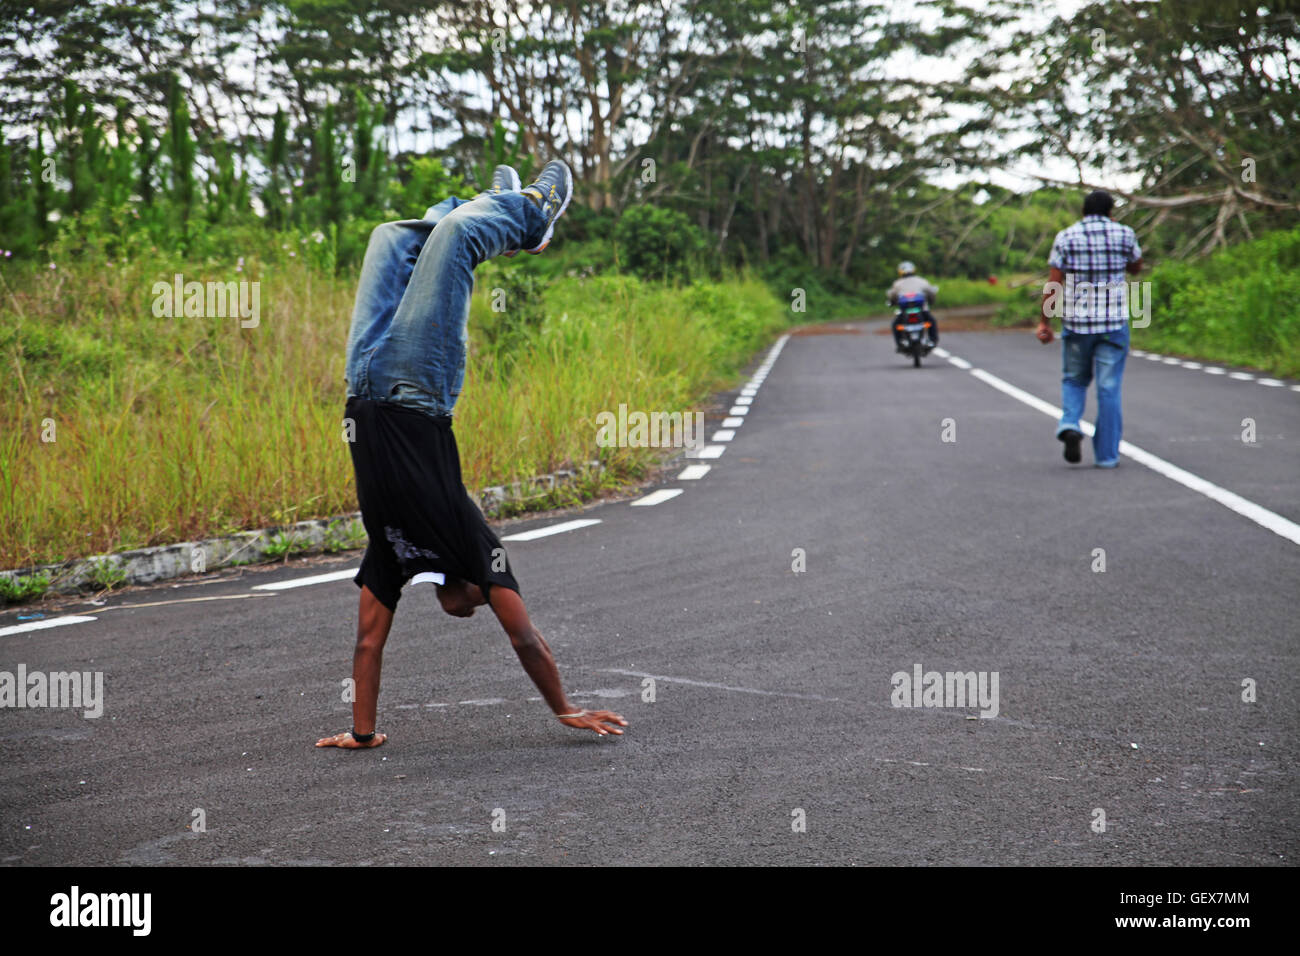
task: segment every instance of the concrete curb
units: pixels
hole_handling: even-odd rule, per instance
[[[49,584],[43,594],[66,593],[89,589],[102,590],[110,586],[144,584],[229,567],[261,563],[286,556],[338,551],[364,547],[368,539],[359,512],[200,540],[94,556],[62,563],[0,572],[0,577],[18,584],[34,578],[48,578]],[[541,498],[577,480],[581,475],[603,472],[604,466],[599,461],[590,461],[583,470],[562,470],[506,485],[488,487],[473,496],[486,516],[497,515],[506,505],[521,504]]]

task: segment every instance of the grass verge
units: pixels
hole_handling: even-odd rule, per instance
[[[0,355],[11,379],[10,397],[0,408],[0,567],[13,568],[216,535],[353,511],[357,503],[342,429],[344,349],[356,280],[329,276],[305,261],[273,253],[229,262],[178,263],[156,253],[112,264],[99,256],[38,266],[13,263],[0,266]],[[626,403],[630,409],[684,411],[733,381],[738,370],[791,316],[762,282],[745,277],[678,287],[603,276],[532,284],[534,319],[494,336],[512,314],[492,310],[492,290],[511,280],[509,263],[482,268],[471,311],[471,361],[456,420],[465,482],[471,489],[510,482],[596,459],[605,462],[609,480],[640,477],[659,454],[655,448],[596,448],[596,414]],[[259,281],[261,314],[257,328],[243,329],[237,318],[155,317],[152,286],[179,272],[188,280]]]

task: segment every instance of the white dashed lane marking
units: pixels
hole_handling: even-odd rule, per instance
[[[630,503],[633,506],[654,506],[676,497],[682,493],[682,489],[660,489]]]
[[[716,460],[722,456],[727,447],[725,443],[734,440],[737,430],[744,422],[754,398],[789,336],[784,334],[774,345],[747,384],[742,387],[721,427],[713,433],[710,444],[686,448],[684,456],[689,459],[705,459]],[[654,506],[680,495],[684,489],[660,489],[630,503],[633,506]],[[695,463],[686,466],[678,476],[678,480],[700,480],[710,472],[711,466]]]
[[[688,457],[704,459],[716,459],[721,457],[727,447],[722,444],[711,444],[697,450],[692,453],[688,453]]]
[[[276,591],[342,580],[355,577],[358,569],[351,569],[332,572],[302,578],[257,585],[253,586],[252,590]]]
[[[97,618],[90,616],[63,616],[55,618],[29,622],[0,628],[0,636],[6,636],[68,625],[93,621]]]
[[[501,537],[503,541],[528,541],[556,534],[579,529],[600,523],[600,519],[578,519]]]
[[[1199,370],[1211,375],[1224,375],[1236,381],[1253,381],[1260,385],[1268,387],[1288,387],[1300,393],[1300,385],[1293,384],[1288,386],[1287,382],[1267,377],[1258,377],[1253,373],[1238,371],[1229,371],[1221,367],[1207,366],[1202,363],[1149,352],[1139,349],[1130,349],[1131,354],[1135,357],[1142,358],[1158,363],[1175,366],[1190,370]],[[940,349],[935,349],[935,353],[940,353]]]

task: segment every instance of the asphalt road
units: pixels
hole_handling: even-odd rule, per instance
[[[1128,458],[1114,472],[1063,463],[1050,418],[937,355],[916,371],[879,334],[791,336],[733,438],[702,480],[661,482],[682,494],[649,508],[611,501],[581,511],[598,525],[507,546],[534,620],[551,642],[575,701],[620,710],[632,723],[622,740],[569,731],[548,716],[490,613],[465,621],[442,615],[429,585],[407,588],[386,654],[380,720],[389,745],[361,752],[314,749],[315,738],[350,726],[340,682],[349,675],[357,592],[348,580],[273,592],[251,586],[355,566],[359,555],[124,592],[100,607],[68,601],[58,613],[93,615],[94,621],[0,637],[0,671],[103,671],[104,716],[52,709],[0,709],[0,861],[8,865],[239,864],[1289,864],[1297,858],[1299,544]],[[1126,438],[1138,447],[1292,521],[1300,521],[1300,393],[1132,356],[1125,384]],[[1043,348],[1026,333],[947,333],[942,344],[956,356],[1051,404],[1059,404],[1059,345]],[[924,670],[998,674],[997,717],[969,707],[893,707],[891,674]],[[505,534],[571,519],[578,513],[516,521]],[[1242,442],[1244,418],[1255,420],[1256,442]],[[1244,679],[1256,682],[1256,701],[1242,701]],[[654,675],[654,702],[643,701],[645,675]],[[187,829],[202,808],[207,830]]]

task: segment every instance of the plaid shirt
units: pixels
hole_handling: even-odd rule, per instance
[[[1063,329],[1080,333],[1096,333],[1113,331],[1126,327],[1128,316],[1126,265],[1141,259],[1141,252],[1134,229],[1100,215],[1090,215],[1057,234],[1049,259],[1049,265],[1060,269],[1065,275]]]

